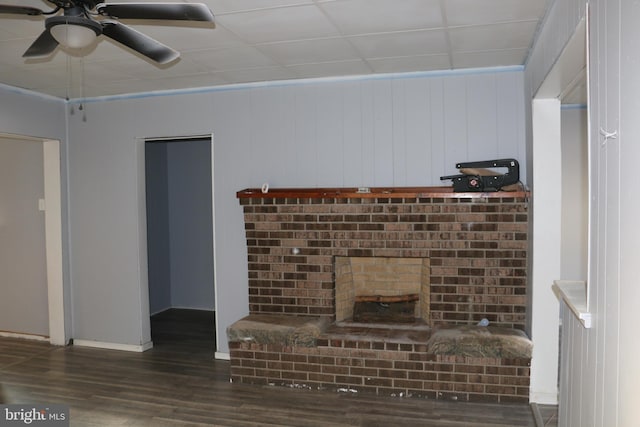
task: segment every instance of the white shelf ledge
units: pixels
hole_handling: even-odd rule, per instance
[[[587,295],[586,282],[580,281],[556,280],[553,285],[552,288],[557,297],[563,301],[571,310],[585,328],[591,328],[591,314],[588,310],[587,303]]]

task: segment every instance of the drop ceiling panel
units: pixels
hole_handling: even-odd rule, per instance
[[[147,74],[143,70],[140,76],[135,75],[140,74],[135,71],[137,67],[127,68],[117,61],[112,61],[90,62],[85,61],[81,63],[77,60],[70,65],[70,73],[73,81],[77,83],[79,79],[79,75],[84,71],[85,80],[92,84],[98,84],[105,81],[117,81],[146,78]]]
[[[264,9],[218,16],[217,23],[248,43],[257,43],[304,39],[335,36],[339,35],[337,29],[317,7],[312,5],[303,5],[284,8]]]
[[[47,64],[32,64],[32,66],[27,69],[22,69],[18,70],[9,68],[9,72],[10,76],[3,76],[3,80],[10,80],[12,85],[29,89],[36,89],[42,86],[48,82],[61,82],[66,81],[67,76],[65,68],[61,67],[52,67]],[[41,78],[41,76],[47,76],[46,80]]]
[[[321,39],[315,39],[286,42],[262,44],[256,46],[262,53],[281,64],[289,65],[320,62],[337,61],[353,59],[358,53],[353,44],[342,38],[325,38]]]
[[[504,22],[523,21],[528,21],[537,22],[544,12],[545,6],[545,1],[541,0],[531,0],[527,1],[517,0],[486,0],[482,1],[474,0],[446,0],[444,3],[448,26],[462,26],[487,24]]]
[[[344,61],[306,64],[294,65],[287,68],[295,72],[298,77],[316,77],[339,76],[362,75],[371,74],[371,69],[364,61],[358,60],[354,60],[352,61]]]
[[[187,26],[181,26],[171,27],[156,25],[135,25],[135,29],[170,46],[174,49],[181,51],[211,49],[215,49],[233,47],[240,47],[245,44],[235,35],[220,25],[214,29],[210,27],[206,26],[192,28]]]
[[[293,79],[301,77],[293,70],[288,68],[275,66],[277,67],[273,67],[251,68],[220,72],[220,76],[225,79],[230,83],[248,83],[270,81],[275,81]]]
[[[506,24],[497,24],[480,26],[453,28],[448,30],[451,43],[452,52],[478,51],[504,49],[528,49],[536,28],[536,23],[508,23]]]
[[[207,2],[211,10],[218,15],[227,13],[279,7],[306,4],[312,4],[313,0],[211,0]]]
[[[450,56],[446,53],[441,55],[435,55],[413,56],[384,58],[368,59],[367,62],[371,66],[375,73],[387,73],[410,72],[445,70],[452,68]]]
[[[30,43],[29,39],[35,34],[38,34],[44,30],[41,18],[33,17],[26,17],[2,19],[1,37],[6,37],[4,36],[15,38],[26,38],[26,46],[28,47]]]
[[[365,58],[383,58],[390,57],[435,54],[448,53],[447,37],[445,31],[441,30],[425,30],[423,31],[414,31],[398,33],[387,33],[362,36],[349,37],[348,39],[358,50]]]
[[[486,51],[472,52],[452,53],[453,68],[479,68],[501,66],[507,66],[511,64],[524,62],[527,54],[527,49],[507,49],[509,50]]]
[[[339,1],[320,3],[320,6],[338,27],[342,34],[349,35],[401,31],[416,29],[435,28],[443,26],[442,13],[440,7],[440,0],[398,0],[394,1],[382,0],[345,0]]]
[[[188,52],[185,56],[210,70],[218,70],[218,71],[271,66],[277,65],[274,61],[262,53],[258,48],[251,46],[244,46],[240,48],[229,48],[213,50]]]
[[[205,3],[216,15],[216,24],[154,21],[121,21],[181,52],[181,59],[162,66],[103,36],[89,49],[73,56],[59,48],[49,57],[25,60],[22,55],[44,29],[44,17],[0,15],[0,82],[58,96],[97,96],[275,80],[441,70],[463,68],[523,65],[549,0],[179,0]],[[0,0],[4,4],[13,4],[51,10],[50,4],[43,0]],[[84,90],[79,90],[78,72],[73,69],[80,60],[84,65]],[[140,0],[117,0],[124,3]],[[148,2],[166,0],[142,0]]]

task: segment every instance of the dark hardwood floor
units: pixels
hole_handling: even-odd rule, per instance
[[[71,426],[189,426],[204,425],[227,426],[357,426],[535,426],[534,417],[529,405],[485,404],[340,393],[327,391],[233,384],[229,382],[229,361],[214,360],[214,337],[213,316],[211,312],[171,310],[152,317],[153,349],[144,353],[134,353],[78,347],[55,347],[41,342],[0,337],[0,403],[59,403],[71,405]],[[554,423],[552,407],[547,422]]]

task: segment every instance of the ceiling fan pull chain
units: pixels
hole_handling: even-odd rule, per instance
[[[82,56],[80,59],[80,97],[81,101],[80,104],[79,109],[83,111],[82,121],[85,122],[87,121],[86,109],[84,107],[84,86],[85,82],[84,63],[84,59]]]
[[[84,90],[84,63],[83,58],[80,58],[80,101],[79,110],[83,111]]]
[[[67,75],[66,98],[67,102],[71,101],[70,100],[70,95],[72,83],[73,82],[72,75],[71,57],[67,55],[66,58]],[[70,103],[70,115],[74,115],[75,114],[75,110],[72,103],[71,105]]]

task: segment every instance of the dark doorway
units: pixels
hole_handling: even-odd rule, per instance
[[[169,352],[173,354],[184,353],[184,360],[190,360],[197,359],[212,360],[212,355],[215,350],[215,327],[214,312],[207,310],[181,309],[171,308],[151,316],[151,329],[155,352]]]
[[[166,335],[158,335],[154,329],[158,322],[172,319],[179,325],[192,325],[197,321],[205,322],[196,330],[207,331],[212,352],[215,342],[214,319],[215,296],[214,285],[211,137],[193,139],[147,140],[145,144],[145,165],[149,298],[149,306],[152,317],[152,339],[157,346],[156,339]],[[185,322],[179,319],[190,319]]]

